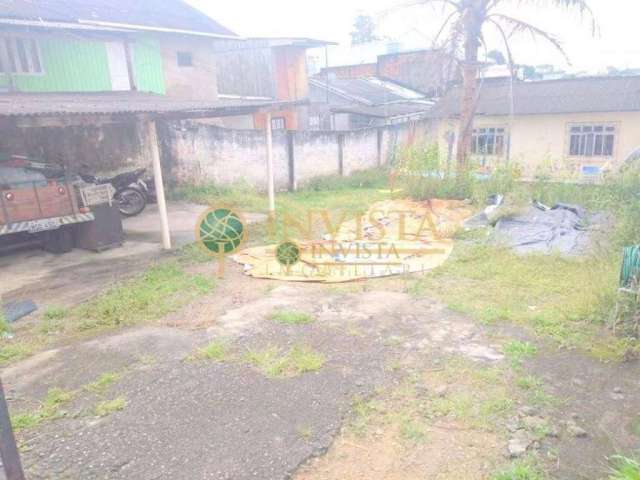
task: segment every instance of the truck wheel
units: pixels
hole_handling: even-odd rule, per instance
[[[69,226],[62,226],[61,228],[45,233],[44,244],[44,250],[51,253],[58,254],[62,254],[67,253],[73,250],[75,244],[73,227]]]

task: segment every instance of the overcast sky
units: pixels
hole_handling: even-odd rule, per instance
[[[380,35],[393,40],[398,40],[411,47],[429,47],[445,15],[441,8],[415,7],[408,9],[394,9],[399,0],[271,0],[234,0],[226,3],[210,0],[187,0],[229,28],[244,36],[301,36],[323,39],[348,44],[354,18],[359,13],[371,14],[378,24]],[[570,69],[560,55],[542,41],[533,42],[529,36],[521,36],[513,42],[514,56],[517,63],[538,64],[550,63],[566,69],[597,71],[609,66],[621,68],[640,67],[640,44],[637,24],[640,17],[640,2],[636,0],[590,0],[600,32],[592,38],[590,22],[581,21],[578,17],[553,8],[536,7],[515,9],[509,6],[518,2],[506,0],[504,12],[517,17],[555,34],[562,42],[572,62]],[[502,49],[499,35],[487,31],[488,48]]]

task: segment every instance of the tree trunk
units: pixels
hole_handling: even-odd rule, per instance
[[[463,80],[463,88],[461,102],[461,110],[456,157],[459,171],[468,168],[468,158],[472,139],[473,123],[476,106],[478,63],[478,54],[480,43],[481,30],[485,14],[485,8],[483,0],[474,0],[465,13],[464,24],[465,28],[464,61],[462,68]]]

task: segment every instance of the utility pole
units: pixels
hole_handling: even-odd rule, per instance
[[[21,462],[14,435],[11,424],[10,417],[4,393],[4,388],[0,379],[0,454],[5,472],[6,480],[25,480]]]

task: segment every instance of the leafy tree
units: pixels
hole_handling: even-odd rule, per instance
[[[486,54],[487,59],[493,60],[497,65],[504,65],[506,64],[506,60],[503,53],[501,51],[497,50],[493,50]]]
[[[354,29],[351,33],[352,41],[352,45],[367,43],[379,40],[379,38],[376,34],[376,25],[373,19],[370,15],[360,14],[356,18],[353,25]]]
[[[476,108],[477,86],[477,77],[479,66],[479,49],[484,43],[484,29],[493,28],[497,30],[504,42],[508,63],[513,67],[513,60],[509,40],[515,34],[527,33],[534,37],[546,40],[568,59],[559,40],[548,32],[525,21],[501,12],[500,7],[508,3],[516,5],[525,4],[536,5],[545,4],[560,8],[576,10],[582,15],[588,15],[591,19],[593,34],[596,28],[593,14],[586,0],[419,0],[414,4],[427,5],[443,5],[447,15],[436,38],[436,42],[447,31],[446,43],[450,47],[453,54],[462,53],[462,74],[463,80],[461,104],[461,114],[457,145],[457,161],[460,168],[466,168],[468,153],[471,145],[473,120]]]

